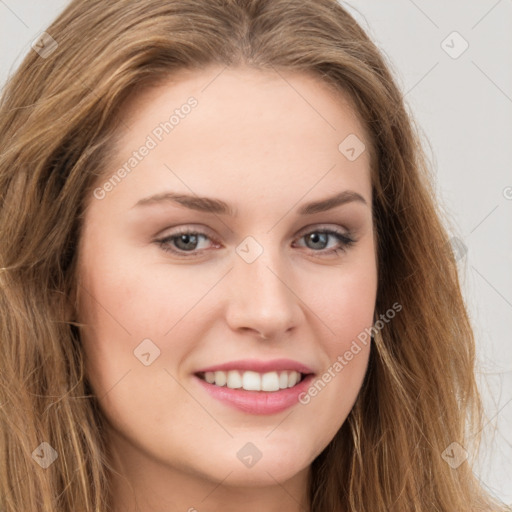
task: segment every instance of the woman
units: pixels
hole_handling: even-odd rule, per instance
[[[348,13],[334,0],[124,1],[75,0],[49,28],[6,87],[0,108],[1,256],[2,397],[1,510],[62,511],[264,510],[311,511],[506,510],[482,490],[470,467],[481,426],[481,407],[473,373],[474,339],[458,283],[456,263],[434,201],[422,152],[399,92],[378,50]]]

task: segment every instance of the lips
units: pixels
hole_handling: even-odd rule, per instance
[[[297,403],[299,394],[305,390],[315,376],[311,368],[299,362],[288,359],[277,359],[269,361],[249,360],[233,361],[201,369],[194,374],[202,388],[211,396],[218,400],[247,413],[256,414],[273,414],[284,410]]]
[[[258,360],[237,360],[199,369],[196,373],[202,373],[220,371],[238,370],[241,371],[251,371],[261,373],[289,370],[293,370],[303,374],[310,374],[315,372],[308,366],[290,359],[278,359],[266,361]]]

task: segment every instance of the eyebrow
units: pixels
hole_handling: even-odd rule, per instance
[[[236,217],[237,213],[229,204],[219,199],[182,194],[171,192],[165,192],[141,199],[133,207],[138,207],[166,203],[175,203],[190,209],[208,213],[221,214]],[[301,215],[308,215],[330,210],[338,206],[352,202],[359,202],[368,205],[364,197],[355,191],[346,190],[342,192],[324,199],[311,202],[305,204],[300,207],[297,213]]]

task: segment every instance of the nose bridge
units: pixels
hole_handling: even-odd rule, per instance
[[[289,287],[293,288],[293,283],[288,283],[290,274],[286,269],[285,255],[278,248],[270,245],[270,237],[266,237],[264,245],[252,237],[248,237],[236,248],[233,271],[231,275],[234,285],[230,287],[232,291],[229,300],[229,310],[228,319],[234,328],[248,328],[271,335],[286,331],[297,322],[299,309],[298,300]]]
[[[267,305],[268,310],[274,302],[287,301],[289,292],[283,282],[285,278],[281,269],[285,268],[282,262],[284,256],[275,248],[268,243],[264,248],[261,244],[261,253],[254,253],[258,248],[249,246],[253,259],[247,259],[238,252],[235,267],[241,287],[245,287],[252,298],[252,302],[261,301],[260,307]]]

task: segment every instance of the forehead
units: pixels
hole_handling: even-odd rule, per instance
[[[365,130],[349,94],[310,72],[258,69],[246,67],[229,68],[212,65],[202,70],[192,69],[182,69],[154,85],[138,91],[125,103],[122,114],[124,132],[129,138],[134,124],[147,131],[152,129],[152,122],[158,119],[166,120],[191,97],[196,99],[200,107],[194,109],[194,117],[204,125],[208,120],[214,121],[219,128],[229,128],[233,122],[240,128],[249,121],[254,128],[253,133],[264,124],[267,130],[293,124],[301,118],[302,124],[294,127],[294,132],[301,131],[305,133],[317,129],[322,133],[328,129],[341,135],[347,127],[361,133]],[[210,119],[221,111],[223,116]]]
[[[370,144],[364,128],[347,94],[334,89],[313,74],[246,68],[225,68],[212,66],[203,70],[182,70],[164,81],[133,96],[124,106],[119,141],[103,180],[123,166],[129,174],[112,195],[119,194],[122,189],[132,202],[141,196],[166,188],[201,195],[215,191],[220,198],[226,186],[231,194],[235,188],[250,189],[261,198],[272,192],[273,197],[278,192],[290,202],[314,187],[332,193],[332,188],[357,187],[368,194],[370,184],[369,151],[363,151],[357,159],[346,158],[347,140],[359,151]],[[133,155],[146,146],[143,157]]]

